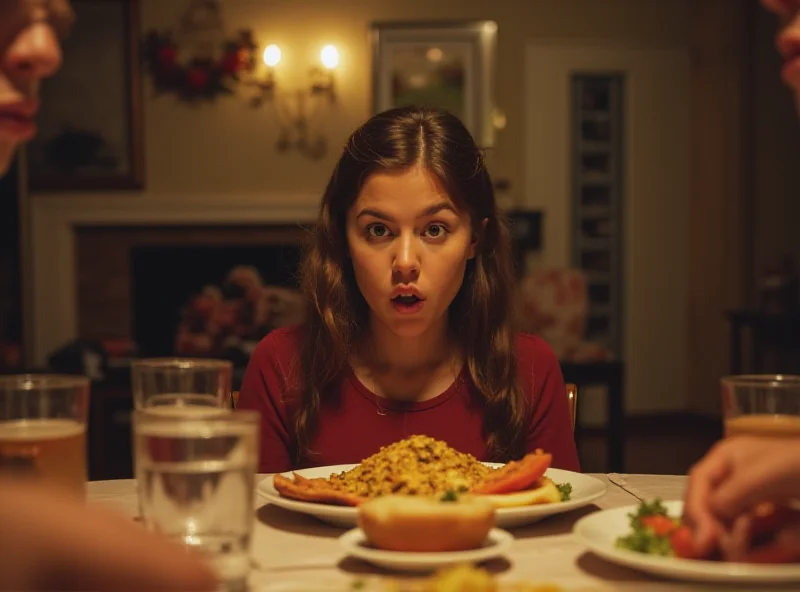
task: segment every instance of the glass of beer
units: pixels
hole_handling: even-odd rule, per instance
[[[209,558],[229,590],[245,590],[250,567],[250,546],[254,517],[254,498],[259,442],[259,413],[252,411],[229,411],[200,417],[191,412],[163,414],[149,408],[135,411],[133,417],[134,459],[141,516],[146,527],[175,539],[189,550],[199,552]]]
[[[741,375],[724,377],[721,381],[723,410],[726,437],[741,435],[776,437],[800,437],[800,376],[790,375]]]
[[[80,376],[42,374],[44,375],[14,375],[0,376],[0,475],[23,478],[33,478],[81,497],[85,496],[87,473],[86,429],[89,406],[90,380]]]
[[[179,358],[150,358],[133,361],[131,370],[134,405],[135,409],[159,408],[159,412],[169,413],[180,407],[191,407],[196,413],[203,413],[202,409],[211,414],[213,408],[231,408],[232,363],[226,360]]]

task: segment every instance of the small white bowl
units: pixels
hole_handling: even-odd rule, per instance
[[[515,539],[512,534],[504,530],[495,528],[490,531],[482,547],[468,551],[425,553],[386,551],[378,549],[371,546],[364,532],[359,527],[348,531],[339,537],[340,544],[351,555],[377,566],[396,571],[411,572],[429,572],[448,566],[466,563],[479,563],[506,554]]]

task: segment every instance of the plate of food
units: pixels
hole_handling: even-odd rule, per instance
[[[258,485],[258,492],[271,503],[282,508],[314,516],[332,525],[348,529],[356,527],[359,506],[368,500],[390,494],[397,494],[436,497],[464,493],[482,497],[496,508],[496,525],[500,528],[512,528],[535,522],[549,516],[585,506],[606,493],[606,484],[591,476],[550,467],[551,455],[541,451],[527,455],[523,459],[505,464],[479,462],[474,456],[457,451],[445,443],[426,436],[415,435],[385,447],[359,464],[326,466],[267,476]]]
[[[775,543],[774,535],[779,525],[784,525],[791,520],[800,520],[800,512],[786,508],[762,507],[753,516],[751,546],[735,561],[727,560],[722,551],[717,550],[707,557],[694,557],[689,529],[679,521],[683,508],[683,502],[654,500],[636,505],[595,512],[580,519],[573,527],[573,534],[595,554],[611,562],[653,574],[675,579],[724,583],[759,584],[772,584],[800,582],[800,563],[788,563],[789,559],[799,560],[783,553]]]

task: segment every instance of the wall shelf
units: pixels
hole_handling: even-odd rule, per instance
[[[622,135],[624,76],[620,74],[574,73],[571,80],[572,100],[572,148],[571,161],[572,185],[572,264],[586,273],[589,286],[589,313],[587,321],[587,338],[601,343],[617,354],[621,353],[622,311],[623,164],[624,159]]]

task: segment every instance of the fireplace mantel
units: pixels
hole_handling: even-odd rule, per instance
[[[32,307],[27,316],[32,326],[25,331],[31,343],[29,349],[34,365],[44,365],[50,353],[78,336],[77,291],[75,237],[75,228],[84,225],[152,225],[225,225],[283,224],[297,222],[311,222],[317,219],[320,196],[307,194],[263,194],[228,196],[184,196],[152,195],[106,195],[102,196],[70,195],[35,195],[30,198],[30,257],[24,271],[31,279],[26,300]]]

